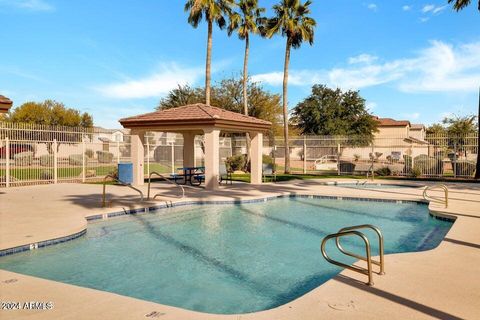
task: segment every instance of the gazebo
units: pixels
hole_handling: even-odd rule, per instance
[[[154,112],[121,119],[119,121],[123,127],[131,130],[131,148],[133,167],[133,184],[141,186],[144,182],[144,136],[147,131],[182,133],[184,141],[183,159],[185,168],[194,166],[194,141],[196,135],[204,135],[205,155],[205,187],[209,190],[214,190],[218,188],[219,167],[219,142],[220,132],[241,133],[249,132],[251,139],[251,184],[262,184],[262,161],[263,133],[271,129],[271,122],[229,111],[219,108],[198,103]]]
[[[10,99],[2,95],[0,95],[0,113],[7,113],[8,111],[11,107],[13,103]]]

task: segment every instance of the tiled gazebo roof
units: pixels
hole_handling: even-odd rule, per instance
[[[2,95],[0,95],[0,113],[5,113],[9,110],[13,103],[10,99]]]
[[[181,128],[179,130],[187,129],[188,126],[199,127],[212,126],[230,130],[239,129],[248,129],[264,131],[270,129],[271,122],[248,116],[242,114],[203,104],[195,104],[148,113],[121,119],[118,121],[126,128],[155,128],[158,130],[172,128]]]

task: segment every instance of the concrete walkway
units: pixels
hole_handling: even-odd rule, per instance
[[[480,277],[479,273],[480,255],[480,184],[450,184],[450,204],[448,209],[443,209],[441,205],[430,203],[430,209],[435,213],[457,217],[456,221],[440,246],[431,251],[386,255],[386,276],[374,276],[375,286],[369,287],[363,284],[365,277],[347,270],[331,280],[294,301],[274,309],[250,314],[225,316],[199,313],[109,293],[41,279],[0,270],[0,301],[52,301],[55,307],[50,310],[30,310],[12,311],[0,310],[0,319],[146,319],[150,318],[173,319],[383,319],[476,319],[480,313]],[[0,189],[0,250],[72,234],[86,228],[85,216],[131,209],[139,206],[138,196],[127,188],[108,186],[110,208],[101,209],[101,185],[62,184],[20,188]],[[374,191],[322,185],[327,180],[310,180],[273,184],[267,184],[257,187],[247,184],[236,184],[214,192],[208,192],[197,189],[185,189],[188,200],[231,200],[261,198],[267,196],[296,193],[406,200],[420,200],[423,190],[418,188],[393,188]],[[155,192],[163,192],[164,199],[177,200],[178,188],[158,183]],[[441,192],[432,192],[436,196],[441,197]],[[142,206],[162,203],[157,201]]]

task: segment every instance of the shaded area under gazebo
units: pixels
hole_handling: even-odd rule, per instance
[[[251,184],[262,184],[262,161],[263,133],[271,129],[271,122],[199,103],[125,118],[119,120],[123,127],[131,130],[131,148],[133,167],[133,184],[138,185],[144,184],[144,157],[145,133],[153,131],[179,133],[183,135],[184,143],[184,167],[194,167],[195,135],[204,135],[205,155],[205,183],[206,189],[213,190],[218,188],[220,158],[219,153],[219,142],[220,132],[239,133],[249,133],[251,138],[250,156],[251,160]]]

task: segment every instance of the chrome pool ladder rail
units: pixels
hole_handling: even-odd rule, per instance
[[[144,197],[143,192],[140,190],[134,187],[130,184],[124,182],[118,179],[114,176],[109,174],[110,175],[106,175],[103,179],[103,186],[102,203],[102,207],[106,207],[106,188],[107,178],[109,178],[115,181],[119,184],[123,186],[125,186],[131,189],[136,191],[140,194],[141,200],[143,203]]]
[[[185,196],[185,191],[183,187],[183,186],[180,185],[171,181],[171,180],[167,178],[163,175],[157,172],[154,171],[150,173],[148,179],[148,183],[147,200],[150,200],[151,181],[151,177],[154,175],[155,175],[161,178],[171,184],[175,185],[175,186],[180,188],[182,192],[181,198],[184,198]],[[160,196],[159,192],[158,194],[153,195],[153,199],[154,199],[158,196]]]
[[[373,286],[373,273],[372,264],[378,265],[380,268],[379,275],[385,275],[384,266],[384,241],[383,236],[379,228],[368,224],[363,225],[360,225],[342,228],[336,233],[327,235],[322,241],[321,246],[321,251],[324,258],[329,262],[333,264],[368,276],[368,281],[366,285]],[[344,254],[367,262],[367,268],[363,268],[352,264],[353,265],[346,264],[335,260],[329,257],[325,248],[327,242],[331,239],[335,239],[337,248]],[[361,238],[365,245],[366,256],[357,255],[344,249],[340,243],[340,237],[352,236],[350,235],[355,235]],[[357,230],[366,228],[371,229],[377,233],[379,241],[379,252],[380,260],[378,261],[372,260],[370,242],[363,232]]]
[[[448,195],[449,191],[447,186],[444,184],[434,184],[436,185],[429,186],[425,186],[424,190],[423,191],[423,198],[428,201],[440,203],[445,205],[445,208],[448,208]],[[434,190],[436,189],[442,189],[444,192],[444,200],[442,201],[441,199],[430,196],[428,193],[429,190]]]

